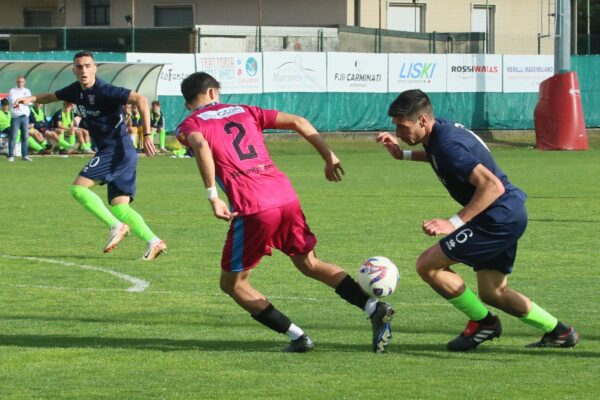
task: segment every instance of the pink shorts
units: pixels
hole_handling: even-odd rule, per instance
[[[224,271],[239,272],[254,268],[260,261],[263,256],[272,254],[271,248],[275,248],[290,256],[306,254],[313,250],[317,242],[315,235],[310,230],[298,200],[285,205],[254,214],[235,218],[230,226],[222,253],[221,267]]]

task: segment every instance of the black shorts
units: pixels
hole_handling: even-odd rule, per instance
[[[505,274],[511,274],[517,251],[517,243],[527,227],[527,211],[524,203],[521,208],[513,211],[510,220],[499,223],[483,215],[476,218],[442,239],[439,243],[444,253],[453,260],[473,267],[475,271],[487,269],[496,270]]]
[[[136,190],[136,170],[138,157],[135,150],[115,151],[111,150],[107,151],[99,151],[88,163],[81,171],[79,175],[98,182],[102,185],[107,183],[108,201],[123,195],[129,195],[132,202],[134,198]]]

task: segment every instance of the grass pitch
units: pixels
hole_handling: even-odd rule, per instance
[[[371,399],[376,398],[469,399],[537,399],[596,398],[600,389],[600,330],[598,257],[600,214],[600,144],[593,138],[593,149],[586,152],[542,152],[529,148],[526,140],[504,141],[492,151],[513,182],[528,193],[529,227],[521,241],[511,285],[580,331],[582,340],[575,350],[528,349],[523,346],[540,338],[539,332],[500,312],[505,331],[500,339],[464,355],[446,352],[445,343],[463,329],[466,319],[419,279],[413,268],[417,255],[436,240],[421,233],[421,220],[452,215],[458,210],[426,163],[395,162],[376,143],[328,138],[348,173],[338,185],[325,181],[319,156],[304,141],[279,140],[268,143],[274,159],[294,183],[313,231],[318,235],[318,256],[341,265],[354,274],[361,261],[371,255],[386,255],[398,264],[402,276],[398,290],[389,300],[396,308],[393,340],[385,356],[370,353],[370,325],[363,313],[339,299],[331,289],[301,276],[280,252],[266,258],[253,274],[253,284],[315,339],[315,351],[309,354],[284,354],[279,351],[288,340],[259,325],[218,289],[219,259],[227,224],[212,217],[193,159],[140,158],[136,208],[169,246],[168,254],[149,264],[139,261],[145,246],[138,238],[128,237],[110,256],[101,253],[108,232],[69,197],[69,186],[86,159],[37,158],[33,163],[0,163],[0,399],[183,399],[218,398]],[[145,280],[151,285],[142,292],[127,292],[132,285],[123,275]],[[475,288],[474,273],[461,265],[456,270]],[[97,189],[105,199],[105,188]]]

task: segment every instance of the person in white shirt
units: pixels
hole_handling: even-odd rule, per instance
[[[31,92],[25,86],[25,76],[18,76],[16,82],[17,86],[9,91],[9,97],[11,105],[10,111],[11,113],[11,129],[10,131],[8,161],[10,162],[14,162],[14,153],[16,140],[19,130],[21,131],[21,153],[23,161],[33,161],[28,155],[29,118],[30,110],[27,104],[16,104],[16,101],[21,98],[31,96]]]

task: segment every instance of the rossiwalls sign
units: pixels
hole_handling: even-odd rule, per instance
[[[502,55],[472,54],[447,54],[447,92],[502,92]]]

